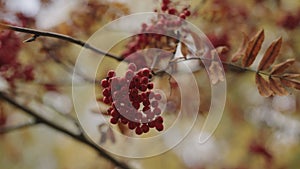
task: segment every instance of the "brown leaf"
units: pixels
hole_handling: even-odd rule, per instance
[[[269,80],[270,88],[274,93],[275,94],[279,96],[284,96],[289,94],[287,90],[283,87],[280,81],[280,80],[272,78],[273,77],[269,77]]]
[[[259,67],[258,65],[258,70],[265,70],[269,68],[274,62],[280,51],[281,46],[282,42],[282,38],[280,36],[280,38],[272,42],[273,43],[269,46],[262,59],[260,62]]]
[[[208,71],[210,78],[212,84],[214,85],[216,84],[220,81],[224,81],[225,80],[225,76],[223,71],[221,63],[220,64],[217,60],[216,62],[218,56],[217,51],[218,53],[217,49],[213,49],[211,52],[211,54],[213,58],[212,57],[212,62],[210,64]]]
[[[249,38],[244,32],[243,35],[243,43],[239,46],[238,50],[234,53],[231,59],[231,62],[237,62],[240,58],[245,56],[245,51],[248,40],[249,42]]]
[[[278,64],[274,66],[273,67],[271,71],[271,75],[277,75],[282,73],[295,62],[295,59],[289,59],[284,62]]]
[[[216,50],[218,54],[218,55],[225,54],[229,51],[229,48],[226,46],[218,46],[217,48],[216,46]]]
[[[283,84],[288,87],[294,88],[295,89],[300,90],[300,81],[299,81],[292,79],[287,79],[281,78],[281,80],[282,84]]]
[[[296,73],[286,73],[282,76],[287,79],[292,79],[299,78],[300,76],[300,74]]]
[[[251,65],[254,61],[256,59],[257,55],[261,48],[262,44],[264,40],[264,31],[263,29],[257,33],[248,43],[245,53],[245,56],[243,57],[242,64],[243,67],[247,67],[251,66]]]
[[[273,93],[271,89],[270,88],[269,82],[263,78],[260,74],[256,74],[256,82],[259,92],[261,96],[268,97],[272,95]]]
[[[186,59],[186,58],[189,53],[188,47],[183,43],[181,43],[181,52],[184,58]]]

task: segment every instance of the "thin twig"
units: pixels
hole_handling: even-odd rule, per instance
[[[189,58],[181,57],[174,60],[170,61],[168,66],[165,69],[156,71],[157,72],[153,72],[154,75],[159,75],[164,74],[164,72],[172,66],[172,65],[177,64],[181,62],[192,60],[198,60],[214,61],[222,63],[223,66],[225,66],[233,71],[245,72],[249,72],[261,74],[267,76],[279,78],[287,80],[291,81],[290,80],[290,79],[283,77],[279,75],[273,75],[267,72],[253,69],[252,68],[244,67],[234,64],[230,62],[216,60],[208,58],[200,57],[193,57]]]
[[[83,128],[82,128],[78,119],[67,113],[68,114],[64,113],[63,113],[57,110],[53,107],[49,105],[45,104],[43,104],[42,100],[43,99],[34,94],[30,93],[22,92],[24,93],[18,92],[18,94],[25,95],[25,96],[34,98],[35,102],[36,101],[43,106],[47,106],[45,107],[48,108],[55,112],[59,115],[65,118],[70,121],[75,125],[77,129],[79,134],[83,136],[84,134]]]
[[[27,28],[9,25],[2,23],[0,23],[0,28],[14,30],[14,31],[26,33],[35,35],[34,36],[34,40],[40,36],[49,37],[55,38],[70,42],[78,45],[91,50],[99,54],[107,56],[114,59],[118,61],[122,61],[123,60],[122,58],[109,53],[107,53],[98,49],[87,43],[69,36],[61,34],[51,32],[43,31]],[[233,68],[240,71],[246,71],[258,73],[268,76],[270,76],[268,73],[248,68],[241,67],[237,65],[227,62],[222,62],[223,65],[227,65],[228,67]],[[190,58],[178,61],[179,62],[170,62],[169,66],[168,67],[173,64],[176,63],[184,61],[197,59],[198,60],[208,60],[208,58],[204,58],[198,57],[196,58]],[[164,70],[160,70],[160,71],[154,73],[155,75],[160,74],[164,72]],[[200,3],[199,4],[207,2],[205,0]]]
[[[78,45],[91,50],[98,54],[100,54],[109,57],[118,61],[122,61],[124,59],[120,57],[103,51],[85,42],[66,35],[55,33],[54,32],[42,31],[34,29],[27,28],[10,25],[6,24],[0,23],[0,28],[12,30],[18,32],[26,33],[28,34],[32,34],[34,35],[30,38],[24,41],[25,43],[34,41],[39,37],[49,37],[58,39],[73,43],[74,44]],[[68,72],[73,72],[73,70],[67,65],[53,55],[49,56],[57,63],[62,65],[62,68]],[[76,71],[74,72],[85,80],[92,83],[99,83],[97,80],[93,80],[88,77],[87,77]]]
[[[92,148],[98,152],[102,157],[108,160],[114,164],[115,165],[123,169],[131,169],[124,163],[119,161],[113,157],[104,150],[93,143],[81,134],[75,134],[64,128],[60,126],[41,116],[35,112],[24,106],[18,103],[14,100],[7,96],[3,93],[0,92],[0,99],[23,111],[28,114],[35,118],[35,120],[39,121],[39,122],[44,124],[64,134],[69,136],[74,139]]]
[[[69,36],[52,32],[36,30],[34,29],[27,28],[15,26],[2,23],[0,23],[0,28],[4,29],[8,29],[13,30],[19,32],[30,34],[31,34],[35,35],[33,37],[35,38],[30,39],[31,41],[36,39],[36,38],[44,36],[45,37],[50,37],[62,40],[67,41],[72,43],[83,47],[87,49],[89,49],[97,53],[114,59],[118,61],[122,61],[123,60],[122,58],[109,53],[107,53],[85,42],[74,38]]]

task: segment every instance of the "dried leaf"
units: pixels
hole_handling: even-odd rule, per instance
[[[183,43],[181,43],[181,52],[184,58],[186,59],[186,58],[189,53],[188,47]]]
[[[267,50],[264,55],[258,67],[258,70],[265,70],[269,68],[274,62],[280,51],[281,46],[282,42],[282,38],[281,37],[273,42],[272,43]]]
[[[263,29],[257,33],[248,43],[245,53],[245,56],[243,57],[242,64],[243,67],[247,67],[251,66],[251,65],[254,61],[256,59],[257,55],[261,48],[262,44],[264,40],[264,31]]]
[[[283,78],[289,79],[293,79],[298,78],[300,77],[300,74],[295,73],[297,74],[291,73],[285,73],[283,76]]]
[[[294,88],[295,89],[300,90],[300,81],[299,81],[292,79],[287,79],[281,78],[281,80],[282,84],[283,84],[288,87]]]
[[[273,93],[274,92],[270,89],[270,85],[268,81],[263,78],[260,74],[256,74],[256,82],[259,92],[261,96],[268,97],[272,95]]]
[[[211,51],[211,54],[213,58],[212,57],[212,62],[210,64],[208,72],[210,77],[211,83],[214,85],[218,83],[220,80],[221,82],[225,80],[225,76],[223,71],[221,63],[220,63],[217,61],[216,60],[218,56],[217,51],[216,49],[215,49]]]
[[[280,81],[280,80],[272,78],[273,77],[269,77],[269,80],[270,88],[274,93],[275,94],[280,96],[284,96],[289,94],[287,90],[283,87]]]
[[[273,67],[271,71],[271,75],[277,75],[282,73],[295,62],[295,59],[289,59],[284,62],[278,64]]]
[[[231,59],[231,62],[237,62],[240,58],[245,56],[245,51],[248,40],[249,42],[249,38],[244,32],[243,35],[243,43],[239,46],[238,50],[234,53]]]
[[[219,47],[215,47],[217,48],[215,49],[218,54],[219,55],[227,53],[229,50],[229,48],[225,46],[217,46]]]

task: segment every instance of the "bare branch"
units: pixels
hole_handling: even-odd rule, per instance
[[[9,29],[15,31],[29,34],[33,34],[34,36],[28,40],[26,41],[33,41],[39,37],[45,36],[43,37],[49,37],[58,39],[73,43],[74,44],[81,46],[87,49],[89,49],[97,53],[114,59],[118,61],[122,61],[123,60],[122,58],[109,53],[107,53],[85,42],[74,38],[66,35],[50,32],[46,31],[42,31],[33,29],[15,26],[10,25],[2,23],[0,23],[0,28],[5,29]]]
[[[98,152],[100,154],[99,155],[113,163],[115,165],[123,169],[131,169],[124,163],[119,161],[113,157],[104,150],[93,143],[91,141],[81,134],[75,134],[64,128],[60,126],[41,116],[35,112],[24,106],[18,103],[14,100],[7,96],[3,93],[0,92],[0,99],[21,110],[35,118],[35,120],[39,121],[39,122],[44,124],[62,133],[67,135],[72,138],[92,148]]]

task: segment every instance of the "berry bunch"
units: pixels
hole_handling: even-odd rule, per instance
[[[177,3],[173,2],[172,4],[171,0],[162,0],[162,4],[161,9],[162,12],[167,13],[171,15],[175,15],[180,17],[182,19],[186,19],[189,15],[190,17],[191,13],[188,9],[188,7],[183,8],[182,10],[178,10],[176,9]]]
[[[23,80],[28,81],[34,80],[33,67],[33,65],[24,65],[19,61],[17,57],[19,52],[21,49],[21,42],[20,38],[16,35],[14,31],[10,30],[0,30],[0,76],[1,76],[7,80],[11,86],[11,87],[15,87],[15,82],[18,78]],[[6,23],[8,22],[2,21],[0,21]]]
[[[16,57],[21,47],[21,42],[19,38],[13,31],[9,30],[0,30],[0,66],[4,65],[9,64],[16,61]]]
[[[290,12],[286,12],[284,16],[280,17],[278,21],[277,22],[278,25],[288,30],[292,30],[296,28],[299,28],[300,22],[300,8],[297,13],[296,11],[295,14]]]
[[[156,10],[157,13],[164,14],[168,14],[178,16],[179,18],[175,17],[171,17],[167,15],[160,15],[155,19],[153,19],[151,24],[147,24],[145,23],[141,25],[141,34],[136,35],[132,38],[131,42],[126,45],[126,50],[122,54],[123,59],[124,57],[129,62],[136,62],[139,68],[146,67],[147,63],[148,62],[152,63],[153,58],[149,57],[146,58],[135,52],[145,49],[154,48],[158,48],[172,53],[176,50],[177,39],[172,37],[177,37],[176,32],[180,26],[184,25],[184,19],[192,14],[189,10],[189,6],[184,5],[183,9],[179,10],[177,6],[182,6],[181,1],[171,2],[171,0],[162,0],[161,10]],[[168,58],[168,60],[171,56],[170,54],[162,53],[158,53],[152,56],[157,56],[160,60]]]
[[[171,37],[159,34],[140,34],[135,36],[135,38],[133,38],[131,43],[127,44],[126,48],[128,48],[123,52],[122,56],[124,60],[130,63],[131,62],[135,62],[137,66],[138,69],[145,67],[150,64],[154,62],[154,56],[158,58],[159,58],[159,60],[169,59],[172,57],[172,53],[176,48],[176,44],[177,40]],[[162,50],[166,49],[168,51],[164,52],[157,52],[158,50],[154,53],[152,53],[156,50],[151,51],[146,49],[162,49]]]
[[[151,72],[149,68],[142,68],[137,70],[136,64],[130,63],[127,71],[124,77],[116,77],[114,71],[112,70],[107,73],[107,77],[101,81],[101,85],[103,88],[103,103],[110,105],[110,106],[107,112],[111,117],[110,122],[113,124],[121,123],[127,125],[130,130],[135,130],[136,134],[140,135],[148,132],[150,128],[156,128],[157,131],[162,131],[164,128],[163,123],[163,119],[161,115],[161,110],[159,107],[159,100],[163,99],[159,93],[155,93],[152,91],[154,84],[150,81],[152,77]]]

